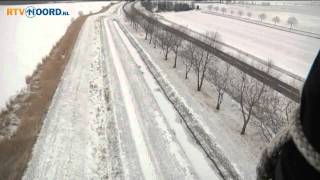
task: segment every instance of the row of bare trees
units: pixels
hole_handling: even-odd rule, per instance
[[[185,40],[179,36],[166,30],[159,28],[158,22],[155,16],[150,16],[148,20],[131,12],[127,13],[127,19],[131,22],[133,28],[137,30],[138,23],[145,34],[145,39],[155,48],[160,48],[162,54],[165,61],[169,60],[172,54],[173,68],[177,68],[179,64],[183,65],[184,76],[187,80],[190,72],[194,72],[197,92],[201,90],[205,82],[212,84],[216,91],[217,98],[216,103],[216,110],[219,111],[223,102],[224,93],[228,93],[232,97],[239,102],[243,123],[240,134],[245,134],[247,126],[252,119],[256,120],[252,123],[260,129],[263,136],[268,142],[276,134],[283,125],[287,123],[290,115],[296,105],[294,102],[284,97],[260,81],[233,67],[229,64],[221,60],[214,55],[214,51],[219,49],[219,45],[218,40],[221,41],[218,32],[209,32],[200,39],[214,49],[215,50],[209,52],[193,43]],[[270,74],[271,61],[268,66],[260,69]],[[183,31],[187,28],[177,25],[172,28]]]
[[[292,27],[298,24],[298,19],[293,16],[288,17],[286,24],[290,25],[290,29],[294,28]],[[219,10],[223,13],[221,14],[225,14],[227,11],[226,7],[223,7],[219,8],[219,6],[212,7],[214,6],[212,5],[208,5],[208,8],[211,12],[213,8],[217,13]],[[264,13],[259,13],[257,17],[259,18],[261,22],[265,20],[267,17],[268,16]],[[280,17],[278,16],[276,16],[272,18],[272,20],[274,23],[274,25],[278,25],[276,24],[280,22]],[[241,10],[238,10],[237,13],[241,18],[244,14],[245,13]],[[247,12],[247,14],[246,14],[249,19],[252,17],[252,13],[251,12]],[[234,14],[234,10],[230,10],[230,14],[232,15]]]

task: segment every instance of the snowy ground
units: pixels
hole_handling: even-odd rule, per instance
[[[304,78],[306,77],[310,67],[320,47],[320,39],[317,39],[266,27],[228,18],[201,13],[200,11],[188,11],[186,12],[180,12],[176,13],[172,12],[159,13],[165,18],[179,24],[187,26],[191,29],[201,33],[204,33],[208,31],[217,31],[221,36],[223,42],[255,56],[261,59],[266,60],[270,59],[275,65],[287,70]]]
[[[251,5],[229,4],[228,5],[224,4],[211,4],[213,8],[211,11],[215,12],[214,7],[218,6],[219,8],[218,13],[222,13],[220,9],[223,7],[225,7],[227,11],[225,14],[232,15],[236,17],[241,17],[237,14],[240,9],[243,13],[242,17],[248,19],[247,13],[249,12],[253,13],[250,19],[260,21],[258,15],[262,13],[266,13],[266,19],[263,21],[271,24],[275,23],[272,21],[273,17],[277,16],[280,18],[280,22],[276,24],[281,26],[289,28],[291,26],[287,24],[287,19],[292,16],[297,18],[298,24],[293,28],[300,30],[316,33],[320,33],[320,5],[299,6],[277,5],[271,6]],[[202,10],[208,10],[208,4],[199,4]],[[229,13],[233,10],[233,14]]]
[[[33,155],[32,159],[29,163],[23,179],[67,179],[71,178],[80,179],[87,179],[92,178],[97,179],[101,179],[109,175],[108,168],[108,161],[112,154],[108,154],[108,135],[115,133],[108,131],[108,124],[112,119],[112,112],[108,111],[108,105],[106,99],[108,93],[105,89],[107,85],[104,83],[103,76],[104,72],[101,64],[102,54],[100,49],[99,24],[94,18],[88,18],[83,27],[80,33],[68,65],[53,100],[33,151]]]
[[[173,64],[173,55],[171,54],[168,61],[163,61],[163,55],[159,49],[156,49],[145,40],[143,31],[140,29],[138,33],[130,27],[129,23],[125,25],[131,32],[141,45],[145,51],[149,54],[153,61],[161,70],[162,75],[165,77],[183,99],[183,100],[192,110],[199,119],[199,123],[206,131],[232,163],[240,172],[241,176],[245,179],[255,179],[255,169],[259,159],[259,156],[265,144],[263,137],[259,134],[259,130],[254,125],[253,121],[249,125],[245,136],[241,136],[240,132],[242,125],[242,120],[241,113],[239,109],[239,104],[226,94],[222,106],[222,108],[218,111],[215,110],[215,104],[217,101],[217,96],[215,88],[205,81],[201,92],[196,91],[196,81],[194,73],[190,75],[188,80],[184,80],[184,67],[181,58],[178,59],[178,68],[176,69],[172,68]]]
[[[162,93],[159,86],[135,50],[117,24],[111,19],[121,15],[121,4],[114,6],[105,13],[88,18],[82,29],[71,58],[55,96],[35,146],[32,157],[23,179],[68,179],[72,178],[79,179],[220,179],[215,170],[207,160],[204,154],[185,129],[174,108]]]
[[[5,16],[6,8],[11,6],[0,5],[0,26],[1,24],[0,33],[1,40],[0,44],[1,54],[0,79],[1,88],[0,99],[0,109],[3,107],[10,97],[14,95],[20,90],[25,87],[25,77],[33,72],[37,65],[50,51],[53,46],[65,32],[66,29],[71,22],[71,18],[74,18],[78,16],[78,12],[81,11],[85,14],[89,13],[90,11],[95,12],[100,10],[103,6],[107,6],[111,2],[76,2],[78,3],[37,4],[32,6],[41,7],[60,8],[69,12],[71,16],[39,16],[32,18],[28,18],[24,16]],[[14,7],[25,7],[28,5],[18,5]]]

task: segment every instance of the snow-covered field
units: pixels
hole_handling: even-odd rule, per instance
[[[66,29],[71,22],[71,18],[75,18],[78,16],[78,12],[81,11],[85,14],[89,13],[90,11],[95,12],[100,10],[102,6],[106,6],[111,2],[76,2],[78,3],[36,4],[32,5],[36,7],[47,8],[60,8],[69,12],[70,16],[37,16],[33,18],[28,18],[25,16],[6,16],[6,8],[11,6],[0,5],[0,10],[0,38],[1,36],[0,47],[1,56],[0,77],[1,90],[0,97],[0,110],[5,104],[9,98],[25,87],[25,77],[31,74],[43,57],[49,53],[52,47],[66,31]],[[29,5],[17,5],[16,7],[25,7]]]
[[[320,47],[320,39],[313,38],[301,35],[290,33],[283,31],[249,23],[229,18],[211,15],[212,14],[205,14],[199,11],[188,11],[186,12],[168,12],[160,13],[163,17],[178,24],[184,25],[191,29],[201,33],[205,33],[209,31],[216,31],[220,34],[221,40],[225,43],[230,45],[264,60],[271,60],[275,65],[287,70],[290,72],[302,77],[306,77],[310,67]]]
[[[266,14],[266,19],[262,21],[267,23],[274,24],[272,20],[276,15],[280,18],[280,22],[276,24],[288,28],[291,26],[287,24],[287,19],[292,16],[298,20],[298,24],[293,26],[296,29],[320,34],[320,5],[306,6],[299,6],[277,5],[270,6],[252,5],[228,4],[211,4],[212,8],[213,9],[209,10],[208,8],[210,4],[199,4],[202,10],[207,10],[215,12],[222,13],[221,8],[226,8],[226,12],[223,14],[231,15],[236,17],[240,17],[238,14],[239,10],[243,12],[242,18],[249,19],[260,21],[259,14],[264,13]],[[249,11],[251,13],[251,17],[246,16]],[[214,8],[219,6],[219,10],[217,12]],[[230,12],[233,11],[233,14]]]

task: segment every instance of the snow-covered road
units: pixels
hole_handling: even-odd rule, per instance
[[[202,151],[192,139],[174,108],[169,102],[134,48],[113,18],[120,18],[122,2],[111,7],[106,13],[89,17],[82,28],[71,58],[53,100],[34,148],[32,157],[25,172],[23,179],[153,179],[220,179],[216,172]]]

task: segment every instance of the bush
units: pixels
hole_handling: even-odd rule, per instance
[[[174,7],[174,11],[187,11],[192,9],[189,4],[185,3],[176,3]]]
[[[78,14],[79,16],[83,16],[84,15],[83,11],[79,11]]]
[[[265,13],[260,13],[262,14],[258,14],[260,15],[258,16],[261,21],[262,22],[265,18],[266,20],[266,16],[267,17]]]
[[[32,78],[30,75],[29,76],[28,74],[25,78],[25,81],[28,86],[31,82]]]
[[[290,26],[290,28],[291,30],[293,26],[297,24],[298,24],[298,20],[294,17],[292,16],[288,18],[287,22]]]
[[[145,7],[146,10],[151,11],[152,11],[153,7],[152,3],[149,1],[145,1],[141,2],[142,6]]]
[[[192,9],[192,6],[187,3],[182,3],[178,2],[172,3],[174,2],[157,2],[157,4],[153,4],[150,2],[141,2],[143,7],[144,7],[151,12],[154,7],[152,6],[157,6],[157,12],[172,11],[187,11]]]

